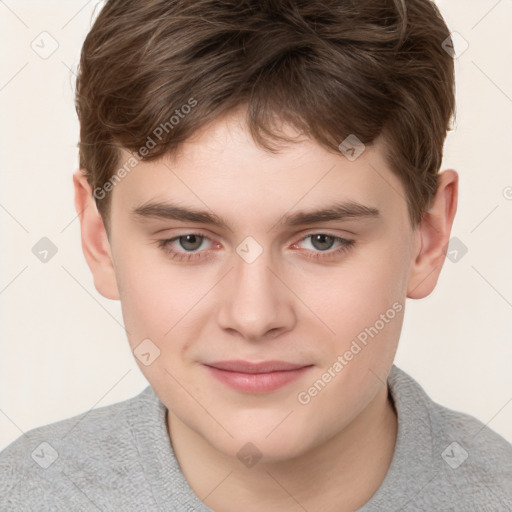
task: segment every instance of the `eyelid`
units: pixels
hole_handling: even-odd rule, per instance
[[[327,231],[316,230],[314,231],[308,232],[308,233],[302,236],[301,237],[298,241],[302,241],[312,236],[317,235],[323,235],[328,236],[335,239],[349,241],[349,239],[341,235],[332,233],[327,230]]]
[[[187,232],[180,234],[176,235],[172,237],[160,240],[161,242],[165,242],[169,243],[178,241],[181,238],[187,236],[194,236],[199,237],[203,239],[202,241],[207,241],[211,244],[215,244],[214,240],[210,237],[199,232],[189,231],[191,232]],[[179,251],[180,252],[186,254],[194,254],[194,251]],[[207,251],[204,249],[200,251],[195,251],[197,253]]]

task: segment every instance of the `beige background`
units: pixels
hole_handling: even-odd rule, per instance
[[[0,35],[1,40],[0,95],[1,122],[0,225],[2,239],[0,285],[0,449],[29,429],[133,396],[147,385],[132,356],[123,332],[120,304],[102,298],[96,291],[80,248],[79,224],[73,207],[72,173],[77,165],[78,126],[73,101],[74,77],[80,48],[91,22],[96,1],[44,1],[6,0],[0,3]],[[512,169],[512,0],[444,0],[438,2],[450,28],[470,43],[468,49],[456,59],[458,107],[456,130],[448,135],[444,168],[453,167],[460,173],[460,202],[453,233],[469,250],[457,263],[447,260],[435,292],[422,301],[407,301],[407,312],[396,363],[420,382],[433,399],[449,407],[472,414],[512,442]],[[48,263],[40,263],[31,249],[45,235],[59,250]],[[31,42],[42,47],[41,37],[46,37],[44,49],[52,49],[50,36],[38,36],[46,30],[60,46],[45,60],[31,48]]]

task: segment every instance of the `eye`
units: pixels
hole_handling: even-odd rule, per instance
[[[311,240],[311,245],[313,248],[312,254],[306,256],[313,259],[326,258],[338,256],[352,248],[355,244],[355,240],[347,239],[338,236],[325,233],[311,233],[302,238],[299,243],[309,239]],[[337,249],[329,251],[337,241],[339,245]],[[292,246],[297,247],[298,243],[297,243]]]
[[[325,234],[312,234],[314,235],[309,235],[302,239],[301,241],[309,239],[311,240],[311,244],[313,248],[321,251],[325,251],[331,249],[334,244],[336,240],[336,237]]]
[[[206,258],[210,255],[205,256],[200,253],[205,251],[198,252],[204,241],[209,240],[207,237],[196,233],[190,233],[175,237],[171,239],[158,240],[158,246],[162,249],[174,260],[187,261],[200,258]]]
[[[217,248],[221,246],[212,242],[208,237],[197,233],[188,233],[169,239],[157,240],[158,245],[173,260],[181,261],[204,260],[212,257],[211,251],[201,246],[206,241]],[[355,245],[355,240],[346,239],[338,236],[319,232],[308,234],[290,247],[295,249],[304,241],[310,239],[311,249],[304,250],[306,258],[315,259],[321,258],[326,259],[336,257],[350,250]],[[336,249],[331,250],[336,243],[340,245]]]
[[[179,243],[182,248],[188,251],[194,251],[198,250],[205,238],[205,237],[199,235],[193,234],[189,234],[181,236],[176,239]]]

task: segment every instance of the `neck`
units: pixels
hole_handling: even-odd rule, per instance
[[[385,385],[366,408],[344,430],[313,449],[297,457],[284,461],[265,463],[261,461],[251,468],[243,468],[238,459],[234,459],[218,451],[196,432],[190,429],[175,416],[168,412],[168,427],[172,444],[180,466],[191,488],[208,507],[218,512],[252,511],[294,511],[304,509],[313,512],[321,510],[327,512],[349,512],[361,507],[379,488],[390,466],[394,451],[397,431],[397,419],[394,407]]]

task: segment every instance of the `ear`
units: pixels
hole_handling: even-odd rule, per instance
[[[73,180],[75,195],[75,208],[80,218],[82,248],[85,258],[92,273],[95,287],[100,294],[109,299],[119,300],[119,293],[114,268],[111,249],[104,223],[98,210],[89,184],[83,172],[79,170],[73,174]]]
[[[457,208],[458,194],[458,173],[453,170],[447,170],[439,175],[438,189],[430,204],[430,208],[425,214],[421,222],[416,229],[416,235],[419,241],[409,277],[407,293],[407,298],[418,299],[428,296],[434,289],[444,263],[449,242],[451,230]]]

